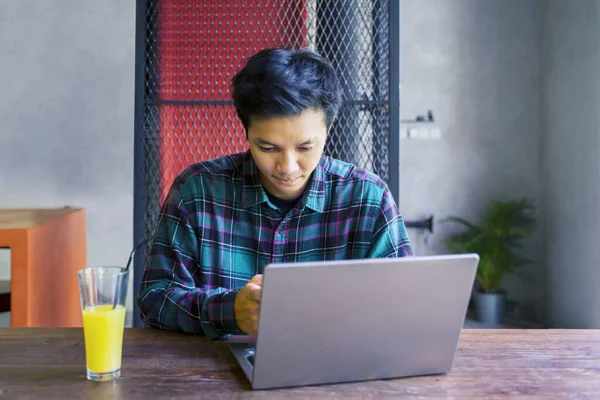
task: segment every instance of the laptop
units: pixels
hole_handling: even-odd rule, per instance
[[[372,380],[447,373],[451,369],[465,317],[479,259],[477,254],[452,255],[271,264],[265,266],[257,335],[254,342],[229,344],[232,353],[254,389],[264,389]]]

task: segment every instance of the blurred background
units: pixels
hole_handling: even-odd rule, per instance
[[[477,222],[490,203],[526,197],[533,199],[537,223],[532,234],[526,238],[524,254],[535,262],[526,267],[531,279],[525,282],[511,273],[502,280],[517,327],[526,322],[561,328],[600,328],[600,246],[596,243],[600,233],[600,129],[598,109],[600,105],[600,0],[400,0],[399,39],[400,111],[398,169],[389,175],[398,178],[398,204],[405,221],[420,221],[432,217],[432,226],[408,229],[417,255],[445,254],[445,238],[461,229],[459,225],[443,221],[451,215]],[[40,208],[81,207],[87,211],[87,266],[125,265],[134,242],[134,151],[135,87],[136,2],[119,0],[91,1],[48,0],[42,1],[0,1],[0,208]],[[10,280],[10,249],[0,249],[0,280]],[[129,325],[133,308],[134,284],[130,279]],[[190,157],[169,173],[176,173],[194,160]],[[9,313],[1,313],[0,324],[9,326]]]

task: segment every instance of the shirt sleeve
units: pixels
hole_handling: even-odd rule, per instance
[[[404,222],[400,214],[397,206],[389,189],[386,189],[383,194],[379,210],[379,215],[376,220],[373,232],[373,237],[367,257],[372,258],[401,257],[412,256],[413,253]]]
[[[234,301],[238,291],[219,287],[211,288],[199,288],[196,281],[204,272],[199,264],[199,254],[198,245],[200,238],[196,234],[190,221],[190,215],[174,183],[162,208],[158,225],[148,258],[137,301],[141,311],[141,317],[145,324],[151,327],[166,330],[203,334],[212,339],[226,339],[232,334],[243,334],[237,326],[234,316]]]

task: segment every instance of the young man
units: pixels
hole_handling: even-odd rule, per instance
[[[376,175],[323,155],[328,131],[341,104],[341,92],[336,74],[327,60],[312,51],[269,49],[256,53],[233,79],[233,99],[238,115],[246,129],[249,151],[195,164],[185,170],[174,182],[163,206],[137,301],[144,321],[150,327],[204,334],[211,338],[222,338],[232,334],[255,333],[257,328],[263,269],[269,263],[407,256],[412,254],[405,227],[393,198],[385,183]]]

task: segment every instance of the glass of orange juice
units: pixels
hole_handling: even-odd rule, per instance
[[[86,357],[87,379],[94,381],[112,381],[118,378],[121,373],[122,345],[126,311],[126,297],[130,271],[119,267],[91,267],[78,271],[78,277],[82,307]]]

